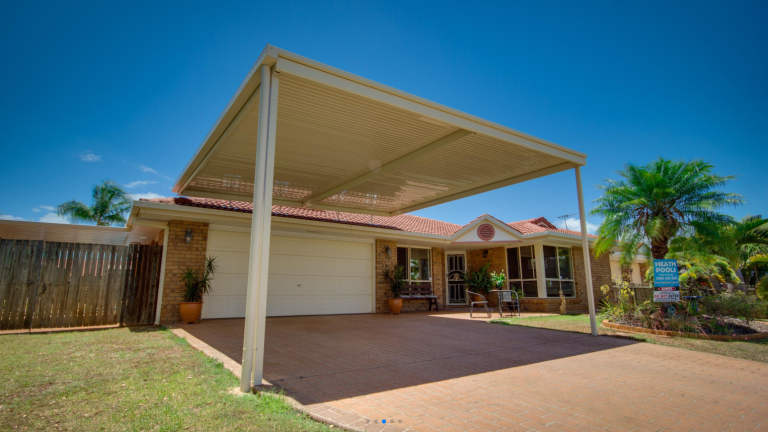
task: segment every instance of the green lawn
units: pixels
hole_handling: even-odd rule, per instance
[[[599,334],[612,336],[619,335],[626,336],[631,335],[632,338],[649,343],[722,355],[761,362],[768,363],[768,341],[740,342],[725,342],[674,337],[673,338],[650,335],[621,332],[599,326]],[[501,324],[543,328],[555,330],[583,333],[590,333],[589,315],[565,315],[563,316],[550,316],[523,318],[505,318],[492,320],[491,322]]]
[[[176,337],[166,330],[143,328],[48,334],[0,335],[0,430],[17,430],[148,431],[268,430],[272,431],[325,430],[329,428],[296,411],[278,395],[241,395],[236,389],[239,381],[219,363],[194,350],[182,339]]]

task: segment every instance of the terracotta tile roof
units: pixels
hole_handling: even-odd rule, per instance
[[[581,232],[571,230],[559,229],[544,217],[539,217],[537,218],[514,222],[507,223],[508,226],[526,236],[527,235],[543,232],[553,232],[577,236],[581,237]],[[597,236],[588,233],[588,237],[593,238],[597,238]]]
[[[273,206],[272,211],[273,216],[372,227],[433,235],[450,236],[464,227],[485,216],[489,217],[502,223],[502,221],[490,215],[485,214],[464,225],[459,225],[418,216],[405,214],[392,217],[372,216],[363,214],[283,206]],[[143,199],[139,200],[151,202],[247,213],[252,213],[253,209],[252,203],[236,201],[190,197]],[[577,231],[559,229],[542,216],[538,218],[509,223],[505,224],[524,236],[547,231],[578,236],[582,235]],[[591,234],[592,239],[597,237]]]
[[[293,207],[281,206],[273,206],[272,211],[273,216],[371,227],[390,229],[417,233],[448,236],[461,229],[461,225],[406,214],[392,217],[374,216],[362,214]],[[253,203],[234,201],[189,197],[142,199],[141,201],[189,206],[193,207],[249,213],[253,211]]]

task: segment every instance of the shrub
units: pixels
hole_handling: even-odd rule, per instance
[[[753,319],[766,317],[768,313],[768,302],[767,302],[756,297],[747,295],[742,292],[738,291],[732,294],[726,293],[704,297],[700,302],[701,307],[703,312],[717,317],[731,316],[730,317],[741,318],[748,322]]]

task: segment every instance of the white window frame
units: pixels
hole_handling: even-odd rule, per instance
[[[520,282],[520,289],[523,290],[523,282],[535,282],[537,285],[537,296],[527,296],[524,298],[542,298],[538,296],[538,284],[536,262],[536,248],[534,244],[522,245],[509,247],[505,248],[505,258],[504,256],[506,270],[507,282],[507,287],[511,290],[510,283],[515,282]],[[521,278],[522,276],[522,265],[520,249],[523,247],[530,247],[533,254],[532,264],[534,264],[533,271],[534,274],[533,279],[510,279],[511,273],[508,267],[508,249],[518,249],[517,259],[518,263],[518,268]]]
[[[570,281],[573,285],[573,296],[564,295],[565,298],[576,298],[576,293],[575,276],[573,262],[573,251],[572,247],[566,247],[544,244],[542,248],[542,252],[544,247],[550,247],[555,248],[556,267],[558,276],[558,278],[546,278],[546,269],[544,274],[545,282],[544,292],[548,298],[557,298],[560,296],[548,296],[546,282],[549,281]],[[560,274],[559,255],[559,249],[569,249],[569,262],[571,273],[571,279],[563,279]],[[546,266],[545,256],[542,256],[544,266]]]
[[[432,282],[433,274],[431,251],[431,247],[411,246],[397,246],[400,248],[406,248],[408,252],[407,255],[407,265],[406,269],[407,279],[408,284]],[[427,250],[429,270],[430,274],[430,278],[426,280],[421,280],[411,279],[411,270],[410,266],[411,262],[411,249],[422,249]]]

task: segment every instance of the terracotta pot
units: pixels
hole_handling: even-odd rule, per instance
[[[181,319],[182,323],[196,323],[200,320],[203,302],[180,302],[180,311]]]
[[[388,305],[390,310],[390,314],[395,314],[399,315],[401,311],[403,304],[403,299],[401,298],[394,298],[392,299],[388,299]]]

